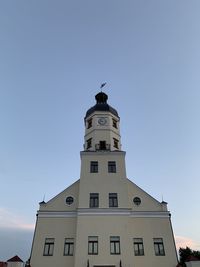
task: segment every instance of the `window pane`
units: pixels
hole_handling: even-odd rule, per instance
[[[155,255],[158,256],[164,256],[165,254],[163,240],[162,238],[154,238],[154,245]]]
[[[120,238],[116,236],[112,236],[114,237],[110,237],[110,253],[113,254],[120,254]]]
[[[46,256],[51,256],[53,255],[54,243],[54,238],[46,238],[45,241],[44,250],[43,255]]]
[[[90,193],[90,207],[94,208],[95,207],[99,207],[99,194],[97,193]]]
[[[114,161],[109,161],[108,164],[108,172],[111,173],[116,173],[116,162]]]
[[[91,161],[90,164],[90,172],[93,173],[97,173],[98,171],[98,161]]]
[[[72,238],[66,238],[65,240],[64,251],[64,255],[73,255],[74,245],[74,239]]]
[[[139,256],[144,255],[144,251],[143,240],[142,238],[135,238],[133,239],[134,245],[134,250],[135,256]]]
[[[98,254],[98,237],[92,236],[94,237],[88,237],[88,254]]]
[[[109,193],[109,207],[118,207],[118,204],[117,193]]]

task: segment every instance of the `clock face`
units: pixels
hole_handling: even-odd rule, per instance
[[[107,119],[104,117],[102,117],[98,119],[98,123],[101,125],[105,125],[107,123]]]

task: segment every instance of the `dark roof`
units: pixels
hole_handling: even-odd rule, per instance
[[[105,93],[102,92],[98,93],[95,97],[96,101],[96,105],[95,105],[89,109],[86,113],[85,119],[86,118],[94,112],[97,111],[106,111],[110,112],[114,115],[118,117],[118,112],[112,107],[108,104],[107,103],[108,96]]]
[[[6,261],[8,262],[23,262],[17,255],[13,257],[10,259]]]
[[[191,255],[187,257],[186,262],[195,261],[200,261],[200,258],[196,257],[192,255]]]

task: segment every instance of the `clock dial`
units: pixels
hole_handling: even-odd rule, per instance
[[[102,117],[98,119],[98,123],[101,125],[105,125],[107,123],[107,119],[104,117]]]

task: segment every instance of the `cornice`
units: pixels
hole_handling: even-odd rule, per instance
[[[83,216],[124,216],[132,218],[169,218],[171,214],[167,211],[133,211],[129,209],[94,209],[82,208],[84,209],[79,209],[75,211],[38,211],[37,216],[40,218],[69,218]]]

